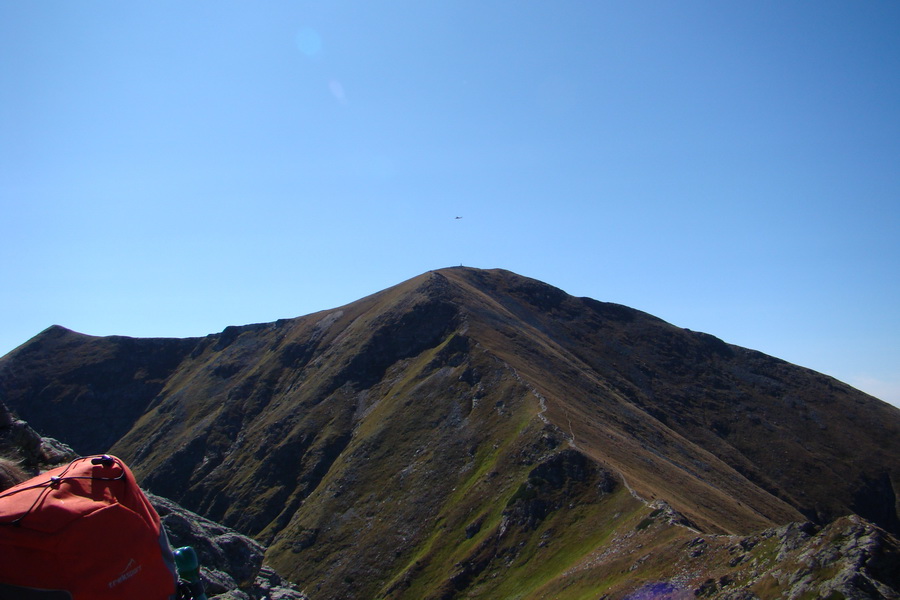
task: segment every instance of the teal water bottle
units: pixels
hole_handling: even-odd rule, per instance
[[[179,575],[187,584],[191,591],[193,600],[207,600],[204,587],[200,575],[199,560],[195,551],[191,546],[186,546],[174,550],[174,556],[176,565]]]

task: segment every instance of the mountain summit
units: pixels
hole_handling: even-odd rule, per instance
[[[900,410],[822,374],[673,325],[626,306],[573,297],[552,286],[505,271],[459,268],[432,271],[340,308],[273,323],[233,327],[200,339],[96,338],[53,326],[0,360],[0,399],[41,433],[63,441],[81,453],[112,451],[130,462],[145,488],[267,543],[269,562],[308,590],[312,598],[415,598],[576,597],[606,576],[609,589],[633,589],[641,581],[612,568],[614,552],[644,533],[661,545],[751,535],[801,522],[818,531],[846,515],[860,516],[888,536],[900,533]]]

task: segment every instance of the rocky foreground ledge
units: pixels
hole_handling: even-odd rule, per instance
[[[307,596],[293,585],[283,579],[273,570],[263,564],[265,547],[252,539],[185,509],[170,500],[147,493],[148,497],[160,516],[168,534],[172,547],[192,546],[198,555],[208,596],[222,600],[309,600]]]

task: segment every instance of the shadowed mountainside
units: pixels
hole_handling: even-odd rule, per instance
[[[95,339],[54,326],[0,360],[0,398],[38,430],[86,453],[111,450],[129,461],[146,488],[269,544],[267,560],[296,581],[316,583],[312,598],[415,598],[498,597],[497,574],[526,569],[516,577],[529,592],[575,577],[575,569],[624,531],[643,531],[648,502],[661,501],[673,521],[710,535],[747,534],[805,519],[823,525],[853,512],[890,532],[900,532],[897,492],[900,487],[900,411],[826,376],[703,334],[681,329],[628,307],[569,296],[554,287],[504,271],[453,268],[430,272],[341,308],[274,323],[228,328],[220,334],[182,340]],[[668,526],[654,539],[680,538],[686,527]]]

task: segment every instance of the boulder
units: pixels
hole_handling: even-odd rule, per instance
[[[222,600],[308,600],[307,596],[291,584],[285,581],[273,570],[263,565],[265,547],[254,540],[235,531],[187,510],[170,500],[148,493],[148,497],[159,514],[173,548],[192,546],[196,552],[201,566],[201,574],[208,596]]]

